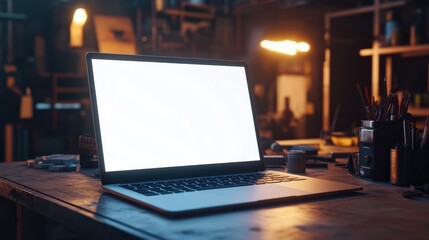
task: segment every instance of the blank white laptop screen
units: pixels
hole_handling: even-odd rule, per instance
[[[245,68],[240,66],[226,66],[153,62],[93,59],[92,61],[101,137],[106,172],[211,164],[236,162],[255,161],[260,159],[246,76]]]

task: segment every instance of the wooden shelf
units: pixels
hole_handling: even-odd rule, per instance
[[[185,47],[185,43],[181,42],[161,42],[159,43],[158,43],[160,48],[163,49],[178,49],[183,48]]]
[[[378,54],[381,55],[385,55],[402,54],[408,56],[429,55],[429,44],[422,44],[420,45],[414,45],[412,46],[408,45],[398,46],[386,47],[382,47],[378,49]],[[370,48],[366,49],[361,49],[359,52],[360,56],[371,56],[375,53],[374,49]]]
[[[418,116],[420,117],[424,116],[424,117],[429,115],[429,107],[411,107],[411,105],[408,109],[408,112],[414,116]]]
[[[165,9],[165,14],[169,15],[178,16],[198,18],[207,20],[211,20],[214,18],[214,14],[210,13],[204,13],[192,12],[176,9],[167,9],[166,11]]]
[[[197,4],[186,2],[182,2],[181,7],[181,9],[166,9],[164,12],[165,14],[170,15],[182,17],[186,17],[197,18],[207,20],[213,20],[215,16],[215,9],[213,6],[202,4]],[[194,9],[193,11],[189,9]]]
[[[325,14],[327,18],[336,18],[340,17],[351,16],[359,14],[374,12],[377,8],[377,6],[373,5],[368,5],[370,6],[366,6],[349,9],[333,12]],[[379,10],[387,9],[395,7],[399,7],[405,5],[406,1],[397,1],[393,2],[390,2],[380,3],[378,7]]]

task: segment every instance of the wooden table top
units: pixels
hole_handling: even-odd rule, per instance
[[[0,163],[0,195],[45,216],[74,228],[107,237],[127,239],[134,238],[189,239],[339,239],[427,239],[429,232],[429,198],[408,199],[402,198],[402,192],[409,189],[404,187],[397,187],[385,182],[374,182],[358,178],[349,174],[345,168],[329,163],[328,169],[307,169],[307,176],[316,177],[350,183],[363,186],[364,190],[358,193],[301,202],[231,211],[178,219],[171,219],[157,214],[150,210],[101,191],[100,181],[94,175],[95,170],[86,170],[82,169],[78,172],[59,173],[29,168],[22,162]],[[101,232],[102,226],[113,230],[109,233]]]

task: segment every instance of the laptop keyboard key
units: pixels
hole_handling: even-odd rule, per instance
[[[145,183],[127,184],[119,185],[122,187],[142,194],[148,196],[163,195],[168,194],[215,189],[228,188],[252,185],[269,184],[275,183],[306,180],[305,178],[295,177],[271,173],[264,174],[260,173],[253,173],[251,174],[246,174],[227,176],[219,176],[198,178],[177,180]]]

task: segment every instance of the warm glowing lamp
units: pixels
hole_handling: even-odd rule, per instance
[[[308,43],[304,42],[300,42],[298,43],[297,44],[297,51],[302,52],[308,52],[310,49],[310,45]]]
[[[308,52],[310,48],[309,44],[305,42],[300,42],[298,43],[294,41],[289,40],[277,41],[264,40],[260,42],[261,47],[265,48],[269,50],[293,56],[297,54],[297,52]]]
[[[82,8],[79,8],[75,10],[74,14],[73,19],[70,26],[70,46],[73,47],[82,47],[83,43],[83,27],[87,19],[87,15],[86,10]]]

